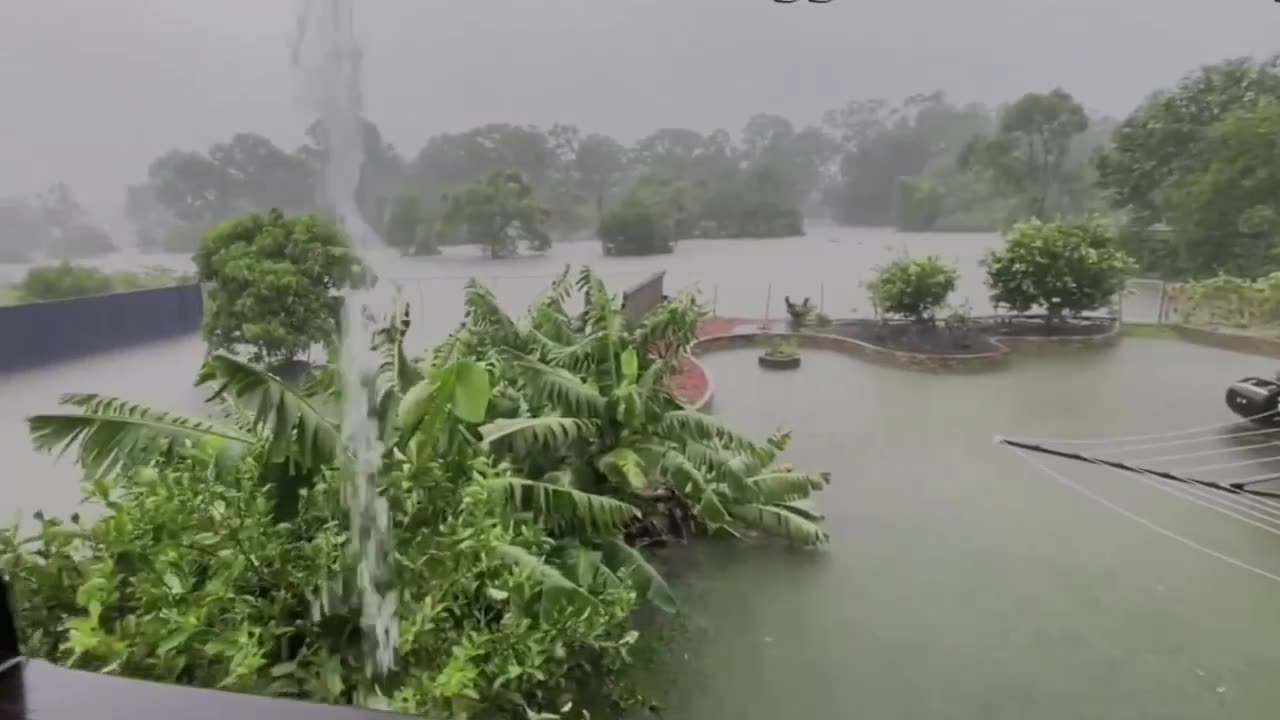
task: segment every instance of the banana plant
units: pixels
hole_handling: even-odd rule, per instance
[[[468,294],[466,327],[474,327],[472,352],[492,360],[491,366],[502,371],[497,385],[521,398],[519,415],[495,419],[479,429],[486,449],[538,483],[621,500],[651,510],[673,494],[705,530],[734,534],[755,531],[803,545],[817,545],[827,540],[816,514],[798,504],[829,483],[827,474],[800,473],[776,460],[790,437],[782,433],[760,445],[711,417],[684,410],[670,393],[670,382],[679,354],[689,349],[700,313],[692,294],[683,293],[657,309],[634,329],[625,328],[620,308],[599,277],[585,267],[575,281],[583,299],[583,312],[572,317],[566,308],[571,288],[567,269],[521,323],[508,318],[484,288],[473,286]]]

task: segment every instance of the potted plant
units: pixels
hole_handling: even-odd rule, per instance
[[[758,366],[769,369],[797,369],[801,363],[797,342],[793,339],[787,338],[780,338],[771,342],[769,348],[758,359]]]
[[[801,331],[810,324],[810,319],[812,315],[817,309],[811,302],[810,298],[806,297],[802,303],[793,303],[789,296],[784,298],[786,309],[790,319],[790,324],[793,332],[797,332]]]

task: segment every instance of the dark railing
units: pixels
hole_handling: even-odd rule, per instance
[[[36,303],[0,307],[0,373],[24,370],[194,332],[200,328],[203,315],[203,300],[200,285],[192,284]]]

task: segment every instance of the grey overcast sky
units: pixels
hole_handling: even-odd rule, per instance
[[[493,121],[545,124],[561,121],[631,140],[659,126],[738,130],[755,111],[779,112],[802,124],[853,97],[898,96],[941,88],[953,99],[996,102],[1061,84],[1095,111],[1125,114],[1147,93],[1201,64],[1232,56],[1269,54],[1280,50],[1280,5],[1270,0],[834,0],[827,4],[779,4],[769,0],[359,0],[356,11],[366,54],[364,82],[368,114],[404,153],[414,154],[429,135]],[[264,133],[289,149],[300,141],[305,119],[298,113],[288,59],[297,0],[0,0],[0,195],[31,192],[63,179],[106,221],[117,215],[125,183],[143,178],[149,159],[170,148],[202,149],[240,129]]]

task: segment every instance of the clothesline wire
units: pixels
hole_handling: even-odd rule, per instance
[[[1222,435],[1213,435],[1196,438],[1187,438],[1113,448],[1106,448],[1094,451],[1098,455],[1112,455],[1140,450],[1165,447],[1169,447],[1214,441],[1218,441],[1276,433],[1280,432],[1280,426],[1271,428],[1257,429]],[[1018,437],[1013,439],[1029,444],[1076,445],[1081,444],[1066,440],[1044,439]]]
[[[1207,432],[1225,428],[1236,427],[1248,422],[1260,420],[1278,414],[1280,410],[1272,410],[1231,422],[1219,423],[1199,427],[1159,433],[1105,438],[1079,439],[1040,438],[1024,437],[1019,439],[1028,442],[1063,444],[1097,444],[1102,445],[1123,443],[1133,441],[1152,440]],[[1258,432],[1276,432],[1278,428],[1264,430]],[[1209,437],[1232,437],[1232,435]]]
[[[1170,460],[1192,458],[1238,451],[1242,452],[1259,448],[1273,446],[1280,446],[1280,441],[1271,441],[1252,445],[1240,446],[1227,446],[1208,450],[1147,458],[1141,458],[1129,459],[1128,462],[1137,463],[1166,462]]]
[[[1048,464],[1032,456],[1031,452],[1018,447],[1008,446],[1029,464],[1039,469],[1052,479],[1064,486],[1074,490],[1112,511],[1154,531],[1209,556],[1276,582],[1280,584],[1280,576],[1233,557],[1217,551],[1147,519],[1119,505],[1049,467]],[[1107,468],[1117,472],[1122,472],[1114,468]]]

